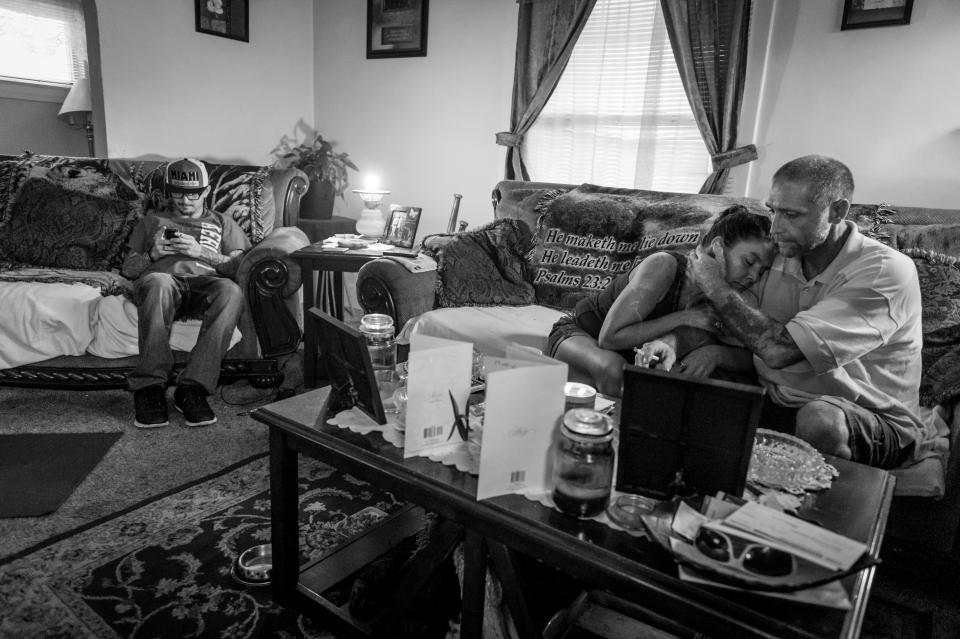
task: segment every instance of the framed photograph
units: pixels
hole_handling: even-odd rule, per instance
[[[249,42],[249,0],[195,0],[196,31],[199,32],[242,41]]]
[[[841,30],[870,27],[909,24],[912,10],[913,0],[844,0],[844,7],[841,25]]]
[[[426,56],[427,48],[427,32],[428,0],[367,0],[367,58],[380,58]]]
[[[386,416],[365,339],[357,329],[314,307],[308,310],[309,315],[308,320],[316,323],[320,353],[331,386],[330,406],[339,408],[355,406],[380,424],[386,424]]]
[[[391,205],[390,216],[384,228],[384,232],[381,242],[405,249],[412,249],[421,216],[421,207]]]

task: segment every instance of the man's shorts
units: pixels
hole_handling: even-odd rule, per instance
[[[901,447],[900,440],[895,429],[877,415],[867,409],[841,398],[824,396],[819,399],[838,407],[843,411],[848,429],[848,445],[852,453],[852,461],[884,469],[897,468],[907,459],[911,452],[910,447]],[[764,400],[759,427],[792,434],[796,431],[796,417],[799,407],[786,407],[775,404],[767,395]]]

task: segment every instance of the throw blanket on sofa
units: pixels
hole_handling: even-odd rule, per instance
[[[569,191],[552,191],[543,196],[537,206],[539,215],[534,246],[528,257],[532,272],[537,304],[569,310],[580,299],[603,289],[618,275],[627,271],[649,254],[659,251],[692,249],[722,210],[736,202],[763,215],[767,212],[759,201],[745,198],[733,199],[724,196],[681,194],[605,187],[584,184]]]

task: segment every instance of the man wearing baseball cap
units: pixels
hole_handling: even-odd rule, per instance
[[[168,203],[163,209],[147,213],[133,230],[122,270],[123,275],[134,280],[134,300],[138,307],[139,337],[139,364],[128,376],[128,386],[134,392],[135,426],[142,428],[160,427],[169,424],[165,389],[174,366],[174,357],[169,344],[171,324],[177,318],[194,317],[203,319],[199,337],[178,379],[173,398],[175,408],[182,413],[186,426],[201,426],[215,423],[217,419],[205,397],[215,392],[223,358],[243,307],[241,287],[222,273],[250,247],[248,238],[231,218],[208,208],[205,202],[210,189],[206,166],[198,160],[188,158],[169,163],[164,174]]]

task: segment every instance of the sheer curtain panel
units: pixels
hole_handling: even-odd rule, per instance
[[[0,0],[0,78],[15,81],[65,85],[70,86],[78,78],[87,77],[87,49],[83,13],[80,0]]]

